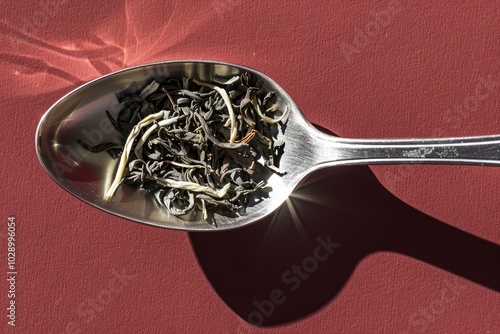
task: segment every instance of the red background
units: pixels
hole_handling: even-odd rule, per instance
[[[125,67],[161,60],[207,59],[231,62],[254,68],[274,78],[290,94],[311,122],[340,136],[366,138],[482,135],[500,133],[500,2],[461,0],[450,3],[427,1],[311,1],[261,2],[237,0],[189,1],[114,1],[90,3],[65,1],[6,1],[2,7],[1,41],[2,161],[0,287],[1,332],[43,333],[500,333],[500,268],[499,169],[491,167],[447,166],[383,166],[328,169],[315,175],[275,217],[243,229],[223,233],[193,234],[150,227],[108,215],[83,203],[59,188],[44,172],[36,158],[34,136],[39,119],[58,98],[86,81]],[[7,326],[6,246],[7,216],[16,215],[18,235],[17,327]],[[313,254],[318,238],[329,238],[341,246],[292,292],[281,275]],[[287,299],[262,312],[263,327],[256,327],[246,320],[264,303],[277,288]],[[482,77],[494,83],[477,105],[470,105]],[[117,290],[113,271],[127,276]]]

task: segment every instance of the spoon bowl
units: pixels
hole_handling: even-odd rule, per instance
[[[317,169],[328,166],[352,164],[437,163],[489,165],[500,165],[500,135],[472,137],[429,139],[401,139],[381,140],[347,139],[325,135],[310,124],[290,97],[274,80],[252,69],[233,64],[205,61],[171,61],[143,65],[126,69],[106,75],[82,85],[57,101],[42,117],[36,132],[36,148],[38,157],[44,169],[56,183],[76,197],[100,209],[118,216],[138,222],[159,227],[192,231],[218,231],[242,227],[265,217],[272,213],[284,202],[305,176]],[[212,83],[217,77],[229,78],[249,71],[265,90],[274,92],[278,103],[283,110],[288,109],[289,113],[284,131],[280,138],[285,141],[284,152],[280,160],[280,169],[288,173],[282,176],[273,173],[267,181],[270,190],[268,197],[248,207],[245,215],[233,217],[216,215],[216,223],[210,223],[202,219],[184,220],[169,213],[157,205],[153,197],[148,195],[146,191],[125,186],[119,188],[111,201],[106,201],[102,198],[112,181],[117,165],[117,160],[104,153],[90,153],[77,144],[82,138],[95,145],[120,139],[104,111],[117,114],[121,106],[115,94],[135,83],[141,83],[156,78],[174,76],[193,78]]]

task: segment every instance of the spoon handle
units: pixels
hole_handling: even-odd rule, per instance
[[[324,135],[320,135],[319,140],[326,144],[321,146],[325,150],[319,149],[317,164],[345,165],[354,164],[394,164],[411,163],[434,164],[458,164],[481,165],[500,165],[500,135],[469,137],[423,139],[381,139],[377,140],[351,139],[346,139]]]

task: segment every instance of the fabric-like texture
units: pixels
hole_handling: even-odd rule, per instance
[[[191,1],[123,1],[91,2],[6,0],[3,5],[1,26],[2,174],[0,241],[0,284],[1,333],[476,333],[499,333],[500,249],[500,169],[492,167],[444,166],[382,166],[329,169],[312,176],[276,216],[240,230],[213,234],[193,234],[150,227],[112,216],[83,203],[56,185],[44,172],[37,159],[34,142],[36,126],[46,110],[62,96],[83,83],[122,68],[162,60],[195,59],[219,60],[252,67],[275,79],[287,91],[312,123],[339,136],[358,138],[418,137],[500,134],[500,34],[498,1],[461,0],[451,3],[397,0],[372,1],[274,2],[231,0]],[[8,297],[8,218],[12,215],[16,222],[16,271],[15,298]],[[15,299],[15,328],[8,324],[10,301]]]

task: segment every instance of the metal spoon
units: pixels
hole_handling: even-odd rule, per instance
[[[304,117],[289,95],[272,79],[254,70],[232,64],[204,61],[173,61],[149,64],[122,70],[96,79],[74,90],[55,103],[40,120],[36,135],[36,147],[39,160],[46,171],[60,186],[78,198],[96,207],[121,217],[147,224],[161,227],[193,231],[225,230],[241,227],[266,217],[280,206],[304,177],[316,169],[329,166],[363,164],[389,164],[412,163],[488,165],[500,165],[500,135],[459,138],[376,140],[344,139],[323,134],[312,126]],[[289,172],[284,176],[272,175],[267,183],[272,189],[267,199],[247,208],[247,215],[236,217],[216,216],[216,224],[201,220],[187,221],[172,215],[156,205],[152,196],[146,196],[144,191],[121,187],[112,201],[104,201],[103,196],[112,179],[117,162],[104,153],[98,154],[90,153],[78,145],[77,141],[83,138],[95,144],[114,140],[118,137],[105,115],[105,110],[117,110],[119,106],[115,93],[124,89],[134,82],[144,82],[154,77],[183,76],[213,83],[215,77],[232,77],[246,71],[252,73],[267,90],[276,92],[277,102],[282,108],[289,108],[290,112],[284,136],[285,146],[279,169]]]

